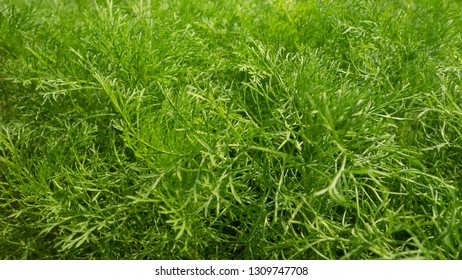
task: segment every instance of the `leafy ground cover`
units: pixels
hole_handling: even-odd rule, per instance
[[[460,259],[462,250],[462,76],[462,36],[461,7],[459,1],[389,1],[203,0],[3,1],[0,8],[0,258],[8,259]]]

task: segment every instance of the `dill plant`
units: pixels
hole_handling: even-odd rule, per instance
[[[454,1],[301,1],[263,0],[241,1],[132,0],[120,1],[9,1],[0,4],[0,90],[1,94],[0,159],[0,257],[8,259],[460,259],[461,244],[462,128],[460,5]]]

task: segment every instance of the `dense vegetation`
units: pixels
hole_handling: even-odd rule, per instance
[[[462,25],[460,1],[424,0],[367,1],[287,0],[231,0],[9,1],[0,4],[0,257],[4,259],[401,259],[405,258],[462,259]]]

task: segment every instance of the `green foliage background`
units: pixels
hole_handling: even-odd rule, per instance
[[[207,0],[45,1],[5,1],[0,6],[0,258],[8,259],[460,259],[462,232],[461,209],[462,166],[461,11],[460,1],[385,1]]]

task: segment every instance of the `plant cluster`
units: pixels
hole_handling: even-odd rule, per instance
[[[462,7],[455,1],[430,0],[424,1],[234,0],[139,0],[11,1],[0,4],[0,258],[8,259],[460,259],[462,250],[462,74]]]

